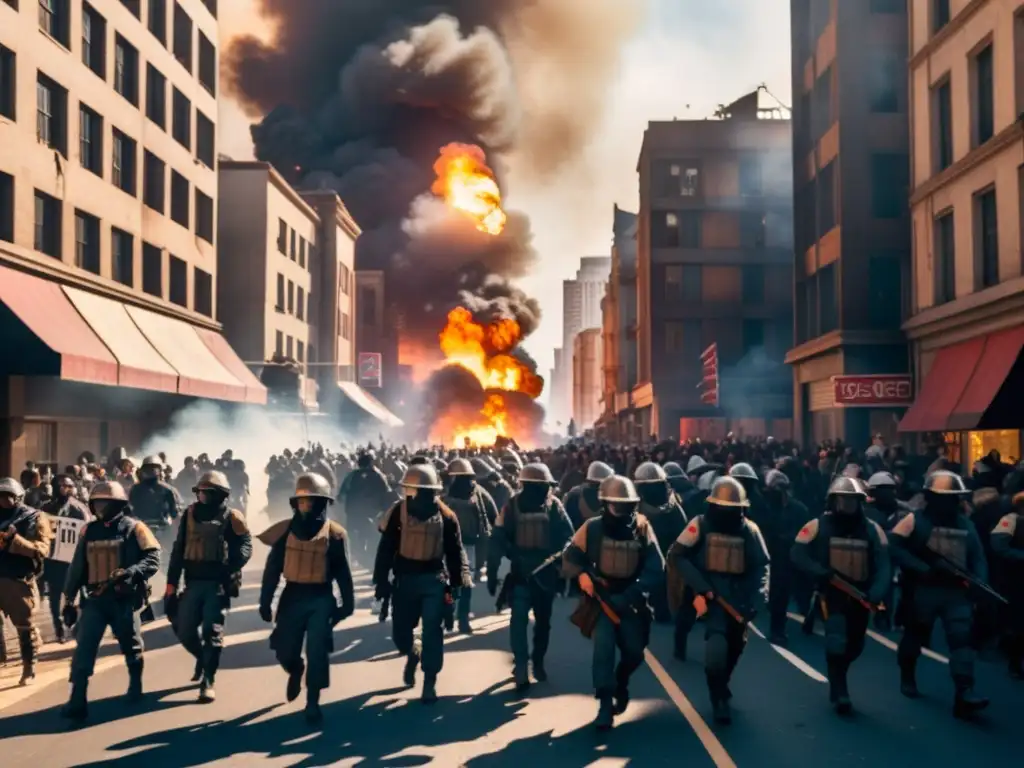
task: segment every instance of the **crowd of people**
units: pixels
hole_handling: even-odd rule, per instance
[[[811,452],[772,438],[738,440],[730,437],[719,443],[661,441],[644,447],[579,442],[528,452],[509,444],[500,449],[418,450],[383,443],[332,450],[316,443],[271,457],[266,466],[269,528],[258,536],[270,548],[260,589],[260,616],[274,624],[271,645],[288,676],[287,699],[297,699],[305,676],[308,719],[319,721],[319,693],[329,685],[330,630],[353,612],[352,560],[373,571],[376,610],[393,618],[392,641],[406,659],[404,681],[411,686],[422,669],[424,702],[435,701],[445,631],[472,632],[473,586],[483,582],[499,608],[511,607],[510,638],[517,691],[544,680],[553,602],[558,593],[580,595],[572,620],[593,643],[598,728],[608,729],[629,704],[629,677],[642,662],[652,621],[674,626],[675,656],[685,662],[690,632],[703,622],[707,684],[715,721],[729,723],[730,680],[744,649],[748,624],[760,609],[769,612],[771,643],[786,645],[787,613],[794,604],[805,617],[804,632],[823,622],[831,702],[841,714],[852,710],[846,674],[863,649],[866,628],[903,631],[898,650],[901,692],[917,698],[915,667],[937,621],[944,626],[957,717],[969,718],[989,703],[973,689],[977,652],[1005,653],[1010,676],[1024,678],[1024,525],[1024,464],[1005,463],[995,451],[967,469],[950,460],[942,448],[919,456],[876,440],[862,451],[834,442]],[[98,463],[90,456],[53,478],[30,466],[20,480],[0,480],[0,609],[19,631],[25,684],[31,684],[38,637],[24,587],[39,577],[59,629],[78,626],[68,717],[85,717],[87,683],[101,635],[109,625],[121,643],[131,674],[130,698],[141,692],[142,646],[137,626],[150,608],[146,583],[160,566],[160,550],[170,551],[164,609],[183,645],[195,658],[201,701],[212,701],[227,609],[253,548],[246,518],[251,486],[244,464],[229,451],[213,462],[206,454],[188,458],[176,474],[161,453],[136,463],[125,454]],[[61,549],[60,526],[76,530],[75,547]],[[272,604],[281,580],[286,584],[273,613]]]

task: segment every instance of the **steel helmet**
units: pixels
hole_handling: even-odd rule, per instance
[[[858,496],[864,498],[867,496],[866,491],[862,483],[857,478],[846,476],[839,476],[831,484],[828,490],[827,496]]]
[[[400,482],[401,487],[412,489],[441,490],[443,487],[437,469],[430,463],[412,465],[407,469]]]
[[[102,500],[128,503],[128,498],[124,488],[119,482],[99,482],[91,490],[89,496],[89,502]]]
[[[634,473],[634,483],[638,485],[641,484],[650,484],[667,482],[668,476],[666,472],[661,466],[654,462],[645,462],[637,467]]]
[[[741,462],[734,465],[729,471],[729,476],[733,478],[740,479],[759,480],[758,476],[756,472],[750,464],[745,462]]]
[[[468,476],[472,477],[476,474],[470,461],[464,458],[454,458],[448,466],[448,475],[452,477],[461,476]]]
[[[931,493],[945,495],[966,495],[968,492],[962,478],[957,474],[948,470],[937,470],[928,475],[924,483],[924,490]]]
[[[740,482],[732,477],[719,477],[713,483],[706,503],[726,507],[737,507],[744,508],[749,507],[749,501],[745,490]]]
[[[0,479],[0,494],[5,494],[14,496],[18,500],[22,499],[25,495],[25,491],[22,485],[14,478],[7,477],[7,478]]]
[[[765,487],[772,490],[788,490],[792,486],[789,478],[783,471],[776,469],[772,469],[767,472],[764,479]]]
[[[897,484],[892,474],[886,471],[879,471],[870,476],[867,482],[868,488],[873,489],[887,487],[895,488]]]
[[[601,481],[598,493],[599,501],[613,503],[622,503],[639,502],[640,498],[633,483],[626,477],[614,474]]]
[[[720,476],[716,471],[713,470],[702,473],[697,482],[697,486],[700,491],[710,492],[715,482]]]
[[[448,469],[448,463],[444,459],[438,458],[432,459],[432,463],[436,470],[440,473],[447,473]]]
[[[488,464],[489,463],[478,457],[476,457],[470,460],[470,463],[478,480],[483,480],[494,474],[494,469]]]
[[[294,493],[291,499],[293,501],[304,498],[321,498],[333,503],[334,500],[331,491],[331,486],[328,480],[316,473],[304,473],[297,478]]]
[[[531,463],[524,466],[519,473],[519,483],[538,483],[550,485],[555,485],[556,483],[550,469],[546,464],[540,463]]]
[[[424,455],[420,454],[417,454],[410,459],[409,464],[410,467],[415,466],[423,466],[431,464],[430,459]]]
[[[202,490],[216,490],[226,494],[231,492],[230,484],[225,474],[220,471],[213,470],[203,473],[197,482],[196,486],[192,489],[195,494]]]
[[[688,461],[686,469],[686,474],[690,475],[695,474],[704,467],[708,463],[700,456],[694,455]]]
[[[506,467],[513,467],[517,470],[522,468],[523,464],[522,460],[518,454],[510,450],[503,453],[501,460],[501,466]]]
[[[685,474],[681,466],[675,462],[668,462],[662,466],[667,478],[671,478],[685,476]]]
[[[600,461],[592,461],[587,470],[586,481],[594,483],[599,483],[608,478],[613,477],[615,473],[612,467],[605,463]]]
[[[164,467],[164,463],[158,455],[147,455],[142,461],[141,468],[153,467],[162,468]]]

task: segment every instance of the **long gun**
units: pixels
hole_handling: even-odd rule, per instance
[[[829,581],[830,585],[854,600],[871,613],[875,613],[884,610],[884,606],[879,604],[875,604],[870,601],[865,593],[858,589],[848,581],[837,574],[831,574]]]
[[[621,618],[611,606],[607,597],[603,592],[603,582],[597,574],[592,565],[588,562],[585,567],[584,571],[591,579],[593,586],[593,593],[592,597],[597,601],[602,611],[612,623],[617,628],[621,623]]]
[[[748,624],[748,620],[733,606],[723,597],[714,590],[697,568],[683,558],[680,558],[680,562],[684,562],[688,564],[684,567],[686,572],[683,578],[690,581],[694,590],[706,599],[708,594],[713,595],[712,601],[718,604],[733,620],[742,625]]]
[[[1005,605],[1009,605],[1009,601],[989,585],[981,581],[965,570],[958,566],[942,554],[929,550],[929,555],[935,565],[942,570],[961,582],[965,588],[976,590]]]
[[[713,593],[713,600],[719,604],[728,615],[741,625],[745,625],[748,623],[747,619],[724,598],[717,593]]]

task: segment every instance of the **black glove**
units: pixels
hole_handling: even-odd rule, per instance
[[[179,599],[176,594],[166,595],[163,601],[163,610],[165,615],[172,624],[176,622],[177,618],[179,603]]]
[[[78,608],[72,604],[66,604],[62,611],[62,619],[65,626],[69,629],[73,627],[77,622],[79,614]]]
[[[338,605],[332,610],[331,617],[331,624],[332,628],[345,619],[352,615],[353,609],[349,607],[347,603],[344,605]]]
[[[487,589],[490,596],[495,597],[497,593],[498,589],[498,584],[496,579],[492,578],[488,578],[487,583]]]
[[[272,611],[270,606],[266,605],[261,605],[259,608],[259,615],[262,620],[268,623],[272,623],[273,619]]]
[[[391,596],[391,586],[389,582],[384,582],[384,583],[377,585],[375,589],[375,600],[384,600]]]

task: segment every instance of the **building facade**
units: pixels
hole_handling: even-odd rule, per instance
[[[765,119],[754,93],[724,109],[721,120],[654,122],[647,126],[639,159],[640,209],[637,225],[637,373],[631,404],[636,434],[666,439],[743,421],[747,431],[784,436],[790,425],[792,398],[790,373],[782,361],[792,339],[792,218],[790,122],[782,119]],[[701,352],[712,343],[718,344],[722,377],[720,409],[702,404],[698,388],[702,375]]]
[[[601,413],[600,401],[601,395],[602,370],[601,328],[591,328],[579,332],[573,339],[572,416],[578,430],[582,432],[593,427]]]
[[[913,222],[912,314],[903,327],[912,342],[913,368],[918,385],[916,400],[899,425],[902,432],[939,433],[954,457],[968,466],[992,450],[999,450],[1004,461],[1020,459],[1024,416],[1018,402],[1024,376],[1019,354],[1024,343],[1024,172],[1024,0],[955,1],[910,4],[910,63],[913,190],[910,200]]]
[[[575,337],[583,330],[591,328],[600,328],[602,323],[602,301],[607,284],[611,261],[609,257],[583,257],[574,279],[563,281],[563,335],[561,365],[557,361],[551,384],[551,407],[556,421],[568,422],[574,411],[574,380],[573,353]]]
[[[197,399],[263,403],[267,393],[219,333],[216,280],[218,25],[213,1],[147,2],[56,0],[44,3],[0,2],[0,322],[12,345],[6,348],[0,378],[0,469],[25,462],[71,464],[84,449],[100,455],[113,446],[137,447],[146,434],[164,425],[172,412]]]
[[[909,103],[906,70],[908,54],[907,1],[877,0],[850,3],[837,0],[792,0],[793,184],[795,199],[795,342],[786,359],[793,367],[795,436],[804,445],[839,437],[854,445],[867,446],[872,435],[880,433],[892,441],[903,408],[881,400],[873,407],[846,407],[835,402],[835,377],[908,373],[908,354],[901,324],[906,317],[911,238],[909,210]]]

